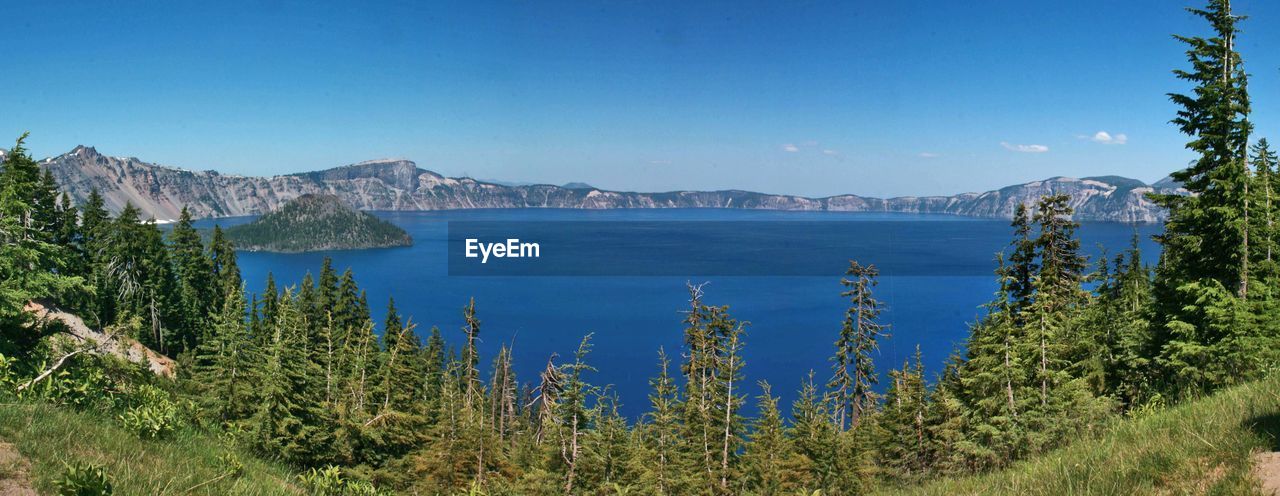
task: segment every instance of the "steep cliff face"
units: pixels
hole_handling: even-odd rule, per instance
[[[408,160],[375,160],[321,171],[270,177],[248,177],[207,171],[197,172],[147,163],[134,158],[104,156],[91,147],[80,146],[68,153],[47,159],[42,163],[77,202],[84,202],[92,188],[97,188],[113,212],[130,202],[158,220],[176,219],[184,204],[196,218],[260,214],[274,210],[303,194],[330,194],[360,210],[423,210],[489,208],[721,208],[936,213],[983,217],[1011,217],[1015,204],[1035,202],[1040,196],[1056,193],[1069,193],[1078,220],[1153,222],[1164,220],[1165,212],[1145,198],[1146,192],[1180,192],[1176,183],[1163,182],[1153,186],[1131,179],[1113,176],[1080,179],[1060,177],[979,193],[965,193],[952,196],[877,198],[844,195],[822,198],[811,198],[734,190],[645,193],[607,191],[589,187],[538,185],[508,186],[465,178],[449,178],[420,168]]]

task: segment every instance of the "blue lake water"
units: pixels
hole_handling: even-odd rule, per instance
[[[647,410],[648,379],[656,373],[657,351],[662,346],[676,362],[682,339],[681,311],[687,307],[686,282],[705,283],[706,303],[731,306],[732,316],[750,322],[746,342],[744,371],[751,397],[759,393],[756,381],[767,380],[788,406],[808,371],[813,368],[819,381],[830,377],[829,361],[846,307],[839,281],[847,262],[833,263],[829,275],[636,276],[450,276],[447,243],[449,222],[493,221],[538,223],[553,221],[655,222],[660,221],[848,221],[848,230],[870,238],[890,236],[883,226],[891,223],[893,238],[852,248],[861,263],[876,263],[879,257],[901,267],[916,259],[926,271],[885,270],[875,294],[885,305],[883,320],[891,326],[891,337],[882,341],[877,363],[880,373],[901,365],[920,345],[929,375],[937,374],[948,355],[964,342],[970,325],[997,288],[989,263],[984,270],[950,270],[936,262],[956,253],[980,255],[990,260],[1008,244],[1011,234],[1007,221],[937,215],[758,211],[706,209],[580,210],[522,209],[375,213],[407,230],[415,240],[413,247],[297,254],[241,253],[239,260],[249,291],[260,292],[270,271],[282,287],[299,282],[306,272],[318,273],[323,257],[332,257],[336,269],[352,268],[361,287],[366,290],[377,323],[382,322],[388,298],[394,296],[398,309],[415,323],[421,336],[437,325],[451,345],[462,343],[462,307],[474,296],[482,324],[480,348],[486,366],[502,344],[513,344],[518,379],[531,383],[552,352],[568,358],[586,333],[593,333],[594,348],[588,360],[598,369],[589,379],[597,385],[612,385],[621,399],[624,414],[634,417]],[[1095,256],[1104,246],[1112,255],[1126,249],[1134,232],[1140,235],[1145,260],[1156,261],[1158,246],[1150,239],[1162,226],[1086,222],[1079,232],[1085,251]],[[782,244],[803,255],[805,239],[781,239],[766,232],[749,241],[759,246]],[[242,224],[247,218],[199,222],[201,226]],[[758,274],[789,273],[761,267]]]

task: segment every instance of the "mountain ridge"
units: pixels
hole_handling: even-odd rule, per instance
[[[109,157],[83,144],[66,153],[40,161],[77,203],[82,203],[94,187],[100,191],[109,209],[117,211],[129,202],[159,220],[175,219],[184,205],[198,218],[264,214],[303,194],[332,194],[357,210],[432,210],[486,208],[725,208],[867,212],[936,213],[978,217],[1009,218],[1018,203],[1031,203],[1041,196],[1058,192],[1069,194],[1078,220],[1133,222],[1160,222],[1166,213],[1144,196],[1149,192],[1176,193],[1183,191],[1165,179],[1154,185],[1118,176],[1098,176],[1082,178],[1054,177],[987,191],[944,195],[877,198],[849,194],[815,198],[739,190],[644,192],[606,190],[572,183],[562,186],[539,184],[511,186],[464,177],[451,178],[420,167],[406,159],[376,159],[328,169],[272,176],[247,176],[158,165],[132,157]]]

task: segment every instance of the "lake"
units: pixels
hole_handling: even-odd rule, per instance
[[[920,345],[929,377],[939,372],[945,359],[964,342],[969,328],[996,290],[993,255],[1006,247],[1012,234],[1007,221],[939,215],[689,209],[586,210],[516,209],[374,213],[408,231],[416,241],[412,247],[296,254],[240,253],[239,261],[249,292],[260,292],[270,271],[282,287],[298,283],[306,272],[318,273],[323,257],[331,257],[338,272],[351,267],[380,325],[390,296],[423,336],[435,325],[453,346],[462,343],[462,307],[474,296],[482,325],[480,337],[481,363],[487,367],[501,345],[513,344],[518,379],[535,382],[550,353],[569,358],[584,335],[592,333],[594,347],[588,361],[599,370],[588,377],[595,385],[612,385],[621,399],[623,413],[633,418],[647,410],[648,379],[657,372],[657,351],[662,346],[676,362],[682,339],[682,312],[688,305],[687,282],[705,283],[706,303],[730,306],[733,317],[750,322],[745,341],[747,392],[752,398],[760,392],[756,381],[767,380],[788,406],[810,368],[822,382],[830,377],[829,362],[846,307],[840,280],[849,258],[885,267],[875,296],[883,302],[891,337],[882,341],[876,364],[881,374],[904,363]],[[650,234],[618,240],[592,238],[591,242],[622,255],[613,267],[598,261],[588,274],[563,269],[507,275],[465,275],[450,264],[449,225],[580,225],[585,221],[617,224],[642,223]],[[657,246],[689,247],[661,226],[733,226],[732,221],[767,227],[776,222],[779,229],[737,229],[733,239],[758,248],[760,253],[791,253],[795,256],[761,257],[735,251],[716,252],[706,256],[709,271],[690,263],[653,267],[633,259]],[[1134,233],[1139,233],[1145,261],[1155,263],[1159,247],[1150,239],[1162,226],[1086,222],[1078,233],[1092,261],[1103,247],[1113,255],[1127,248]],[[247,223],[248,217],[198,222],[201,227]],[[734,275],[680,275],[682,271]],[[745,271],[725,272],[722,267],[747,267]],[[543,251],[554,251],[558,245],[543,243]],[[795,239],[810,232],[815,240]],[[827,265],[829,274],[812,270]]]

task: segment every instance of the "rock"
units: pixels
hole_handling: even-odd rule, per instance
[[[91,147],[79,146],[67,153],[41,162],[78,204],[83,204],[92,188],[98,188],[108,208],[117,212],[128,202],[160,221],[176,219],[185,204],[197,218],[264,214],[304,194],[331,194],[358,210],[398,210],[402,211],[481,208],[545,208],[605,209],[616,208],[730,208],[788,210],[931,213],[981,217],[1010,218],[1017,203],[1032,204],[1041,196],[1054,193],[1068,193],[1078,221],[1160,222],[1167,214],[1144,196],[1149,192],[1183,192],[1176,183],[1165,181],[1156,185],[1117,176],[1075,178],[1057,177],[980,193],[965,193],[949,196],[874,198],[849,195],[815,198],[734,190],[644,193],[601,190],[582,183],[556,185],[507,185],[464,178],[450,178],[422,169],[408,160],[374,160],[321,171],[270,177],[227,175],[211,171],[197,172],[143,162],[135,158],[104,156]]]
[[[51,305],[32,301],[25,306],[24,310],[33,314],[38,318],[57,321],[64,325],[68,334],[74,339],[94,347],[98,353],[112,354],[128,361],[145,365],[154,373],[161,377],[175,378],[176,362],[168,357],[153,351],[130,337],[110,335],[89,328],[81,318]]]

